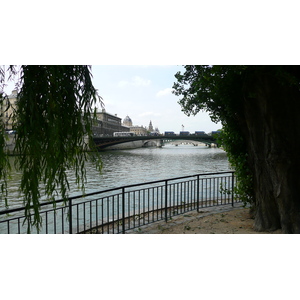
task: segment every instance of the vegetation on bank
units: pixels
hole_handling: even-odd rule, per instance
[[[300,66],[198,66],[190,65],[185,67],[185,72],[176,74],[177,81],[173,86],[175,95],[180,96],[179,102],[183,110],[187,115],[196,114],[201,110],[209,111],[212,121],[222,121],[223,129],[220,137],[223,148],[227,151],[229,160],[237,172],[238,182],[237,192],[245,202],[250,202],[255,210],[255,230],[272,230],[281,229],[286,233],[300,233],[300,207],[299,196],[300,179],[298,175],[299,143],[296,137],[300,136],[300,123],[299,119],[300,107]]]

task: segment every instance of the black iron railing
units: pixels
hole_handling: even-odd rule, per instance
[[[240,201],[234,198],[233,190],[235,183],[234,172],[221,172],[200,174],[125,186],[68,198],[66,205],[62,200],[56,201],[55,209],[52,202],[41,203],[40,214],[43,221],[39,232],[33,226],[30,233],[53,233],[124,233],[129,230],[162,220],[167,221],[174,216],[193,210],[200,210],[201,208],[235,203]],[[28,224],[25,222],[24,207],[6,210],[0,212],[0,233],[26,233]]]

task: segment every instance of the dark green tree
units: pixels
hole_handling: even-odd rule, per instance
[[[92,135],[93,107],[98,101],[102,106],[102,100],[92,83],[91,67],[85,66],[60,65],[36,66],[24,65],[20,67],[11,66],[7,69],[1,67],[0,80],[1,87],[0,92],[1,104],[9,99],[3,90],[6,78],[6,72],[11,77],[16,79],[16,86],[19,91],[16,109],[14,116],[14,128],[16,132],[16,168],[22,172],[20,191],[24,196],[24,202],[26,218],[29,224],[39,227],[41,223],[39,212],[40,199],[43,195],[52,200],[57,196],[67,199],[69,188],[67,176],[67,170],[71,169],[75,171],[77,183],[83,190],[86,179],[85,162],[94,156],[89,155],[88,151],[93,145],[85,141],[92,141]],[[5,138],[4,125],[1,121],[0,148],[0,178],[2,182],[2,196],[5,196],[9,164],[5,150]],[[101,169],[101,161],[97,156],[95,162],[97,167]],[[33,212],[33,218],[29,215]]]
[[[272,231],[280,228],[286,233],[300,233],[300,196],[299,157],[298,153],[300,133],[300,66],[185,66],[185,74],[176,73],[177,82],[173,86],[175,95],[181,96],[179,103],[186,114],[196,114],[201,110],[209,111],[213,121],[221,121],[223,126],[222,143],[227,152],[231,163],[236,170],[239,183],[239,193],[243,199],[251,203],[254,209],[255,220],[254,225],[257,231]]]

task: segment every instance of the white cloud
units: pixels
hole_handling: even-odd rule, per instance
[[[118,83],[119,88],[120,87],[131,86],[139,87],[137,86],[149,86],[151,84],[151,80],[147,79],[144,79],[139,76],[134,76],[130,81],[122,80]]]
[[[137,116],[142,117],[151,116],[160,117],[161,115],[161,113],[147,112],[143,113],[142,113]]]
[[[146,79],[144,79],[138,76],[135,76],[133,79],[133,85],[136,86],[149,86],[151,83],[151,81]]]
[[[159,91],[156,95],[157,97],[161,97],[163,96],[172,94],[172,90],[174,89],[171,88],[166,88],[166,89]]]

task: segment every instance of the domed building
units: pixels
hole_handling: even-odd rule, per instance
[[[126,126],[131,127],[132,125],[133,127],[132,122],[131,118],[127,115],[123,121],[123,125]]]
[[[130,132],[131,132],[138,136],[143,136],[147,135],[147,128],[142,126],[133,125],[133,123],[130,117],[127,115],[124,119],[122,125],[130,128]]]

